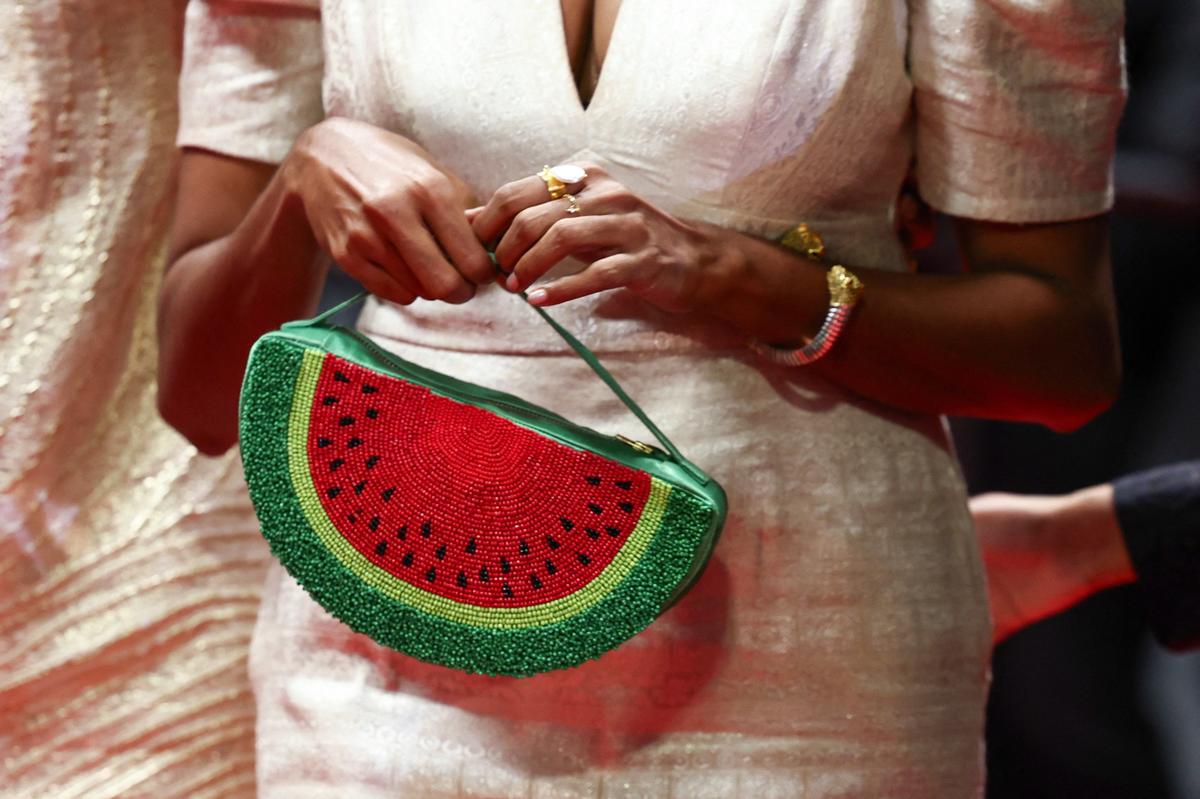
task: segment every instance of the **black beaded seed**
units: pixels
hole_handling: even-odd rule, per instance
[[[602,513],[603,511],[602,507],[594,503],[588,503],[588,509],[593,513],[598,515]]]
[[[535,589],[542,589],[542,584],[536,573],[530,573],[530,580],[531,586]]]
[[[468,554],[474,554],[476,550],[476,538],[472,537],[468,542],[465,548],[465,552]]]
[[[381,497],[385,502],[389,501],[392,496],[397,489],[394,487],[390,487],[381,492]]]
[[[348,520],[353,524],[356,524],[357,520],[357,516],[356,515],[352,513],[347,516]]]
[[[407,525],[402,525],[397,531],[396,535],[399,540],[405,540],[407,536]]]
[[[403,557],[401,561],[402,565],[406,567],[410,567],[413,563],[414,558],[414,554],[412,551],[408,551]]]
[[[339,419],[339,426],[347,426],[355,423],[355,418],[352,416],[344,416]]]
[[[377,555],[382,556],[386,554],[388,544],[386,540],[380,540],[375,547],[375,551]]]
[[[546,569],[548,574],[554,574],[557,570],[555,565],[552,560],[546,558],[545,563]]]
[[[519,551],[521,555],[530,555],[530,547],[525,539],[519,539]]]
[[[435,554],[438,560],[444,560],[446,556],[446,550],[447,552],[446,544],[443,543],[436,551]]]
[[[431,566],[428,570],[425,575],[427,580],[432,583],[436,581],[436,572],[435,568]]]
[[[580,563],[585,566],[590,564],[591,560],[587,554],[581,552],[577,554],[577,558]]]
[[[356,495],[361,495],[367,485],[367,481],[363,480],[358,483],[354,486],[354,490]]]
[[[336,497],[343,490],[339,487],[335,486],[327,489],[326,493],[329,499],[337,498]]]
[[[380,517],[375,516],[371,518],[368,524],[369,528],[372,532],[376,531],[380,523]]]
[[[611,526],[606,526],[605,529],[609,536],[614,537],[620,536],[621,532],[618,528]]]
[[[479,578],[481,582],[489,582],[490,576],[486,566],[482,566],[479,571]]]
[[[421,535],[425,538],[429,538],[431,534],[431,520],[427,520],[421,524]]]
[[[618,507],[622,510],[627,513],[631,513],[633,511],[633,507],[632,503],[628,502],[618,502]]]
[[[599,538],[600,534],[598,531],[593,528],[588,527],[584,529],[589,538],[595,540]]]
[[[332,460],[329,464],[329,468],[331,472],[335,471],[341,466],[345,463],[344,459],[339,458]]]
[[[507,574],[510,572],[511,568],[510,564],[505,557],[500,557],[500,565],[502,573]]]
[[[323,404],[327,406],[334,404],[338,402],[338,397],[332,395],[328,395],[323,398]]]
[[[466,577],[465,572],[460,570],[456,579],[456,583],[463,588],[467,587],[468,582]]]
[[[347,448],[353,449],[361,445],[363,442],[360,438],[352,437],[347,442]]]
[[[513,598],[513,592],[511,588],[507,582],[502,585],[502,592],[505,597],[509,598]]]
[[[560,545],[558,541],[550,535],[546,535],[545,539],[547,544],[552,550],[557,549]]]
[[[372,468],[380,461],[380,456],[374,455],[369,457],[366,461],[365,465],[368,470]]]
[[[601,478],[598,476],[586,476],[585,479],[588,483],[594,486],[598,486],[601,482]]]
[[[565,517],[560,517],[560,522],[562,526],[565,531],[570,531],[574,527],[574,523],[569,519]]]
[[[361,388],[363,394],[370,394],[378,392],[378,388],[372,385],[368,384],[363,384]]]
[[[365,413],[366,416],[371,419],[376,419],[379,413],[378,409],[374,408],[368,408]]]
[[[327,447],[332,444],[332,440],[328,438],[323,437],[319,437],[317,442],[318,448],[323,448]]]
[[[350,382],[349,378],[345,374],[340,371],[335,371],[334,375],[334,379],[339,382],[348,383]]]
[[[632,481],[615,481],[615,485],[619,488],[626,490],[630,490],[632,485]]]

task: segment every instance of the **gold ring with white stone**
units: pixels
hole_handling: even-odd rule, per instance
[[[576,197],[572,194],[563,192],[562,198],[568,201],[567,210],[566,208],[567,213],[572,215],[580,213],[580,207]]]
[[[546,184],[549,193],[552,200],[556,200],[562,197],[568,187],[582,182],[587,176],[587,172],[581,167],[571,164],[560,164],[553,167],[545,165],[538,175]]]

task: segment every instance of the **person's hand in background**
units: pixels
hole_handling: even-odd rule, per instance
[[[1031,496],[993,492],[972,498],[970,505],[985,562],[994,625],[993,640],[997,643],[1030,624],[1054,614],[1100,590],[1136,579],[1115,513],[1112,486],[1106,483],[1061,496]]]

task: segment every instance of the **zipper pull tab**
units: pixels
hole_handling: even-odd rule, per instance
[[[627,445],[638,452],[647,455],[655,455],[653,454],[666,455],[654,447],[640,441],[634,440],[619,434],[614,437],[619,441]]]

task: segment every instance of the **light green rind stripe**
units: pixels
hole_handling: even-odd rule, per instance
[[[288,426],[288,463],[293,486],[306,518],[325,546],[342,564],[365,582],[387,596],[432,615],[464,625],[515,629],[553,624],[585,611],[614,590],[627,576],[644,554],[660,524],[672,490],[667,484],[652,476],[650,493],[638,523],[613,561],[592,581],[578,591],[547,603],[519,608],[481,607],[459,602],[431,593],[398,578],[373,563],[339,533],[326,514],[311,476],[307,448],[310,414],[325,354],[316,349],[305,349],[297,380]]]

